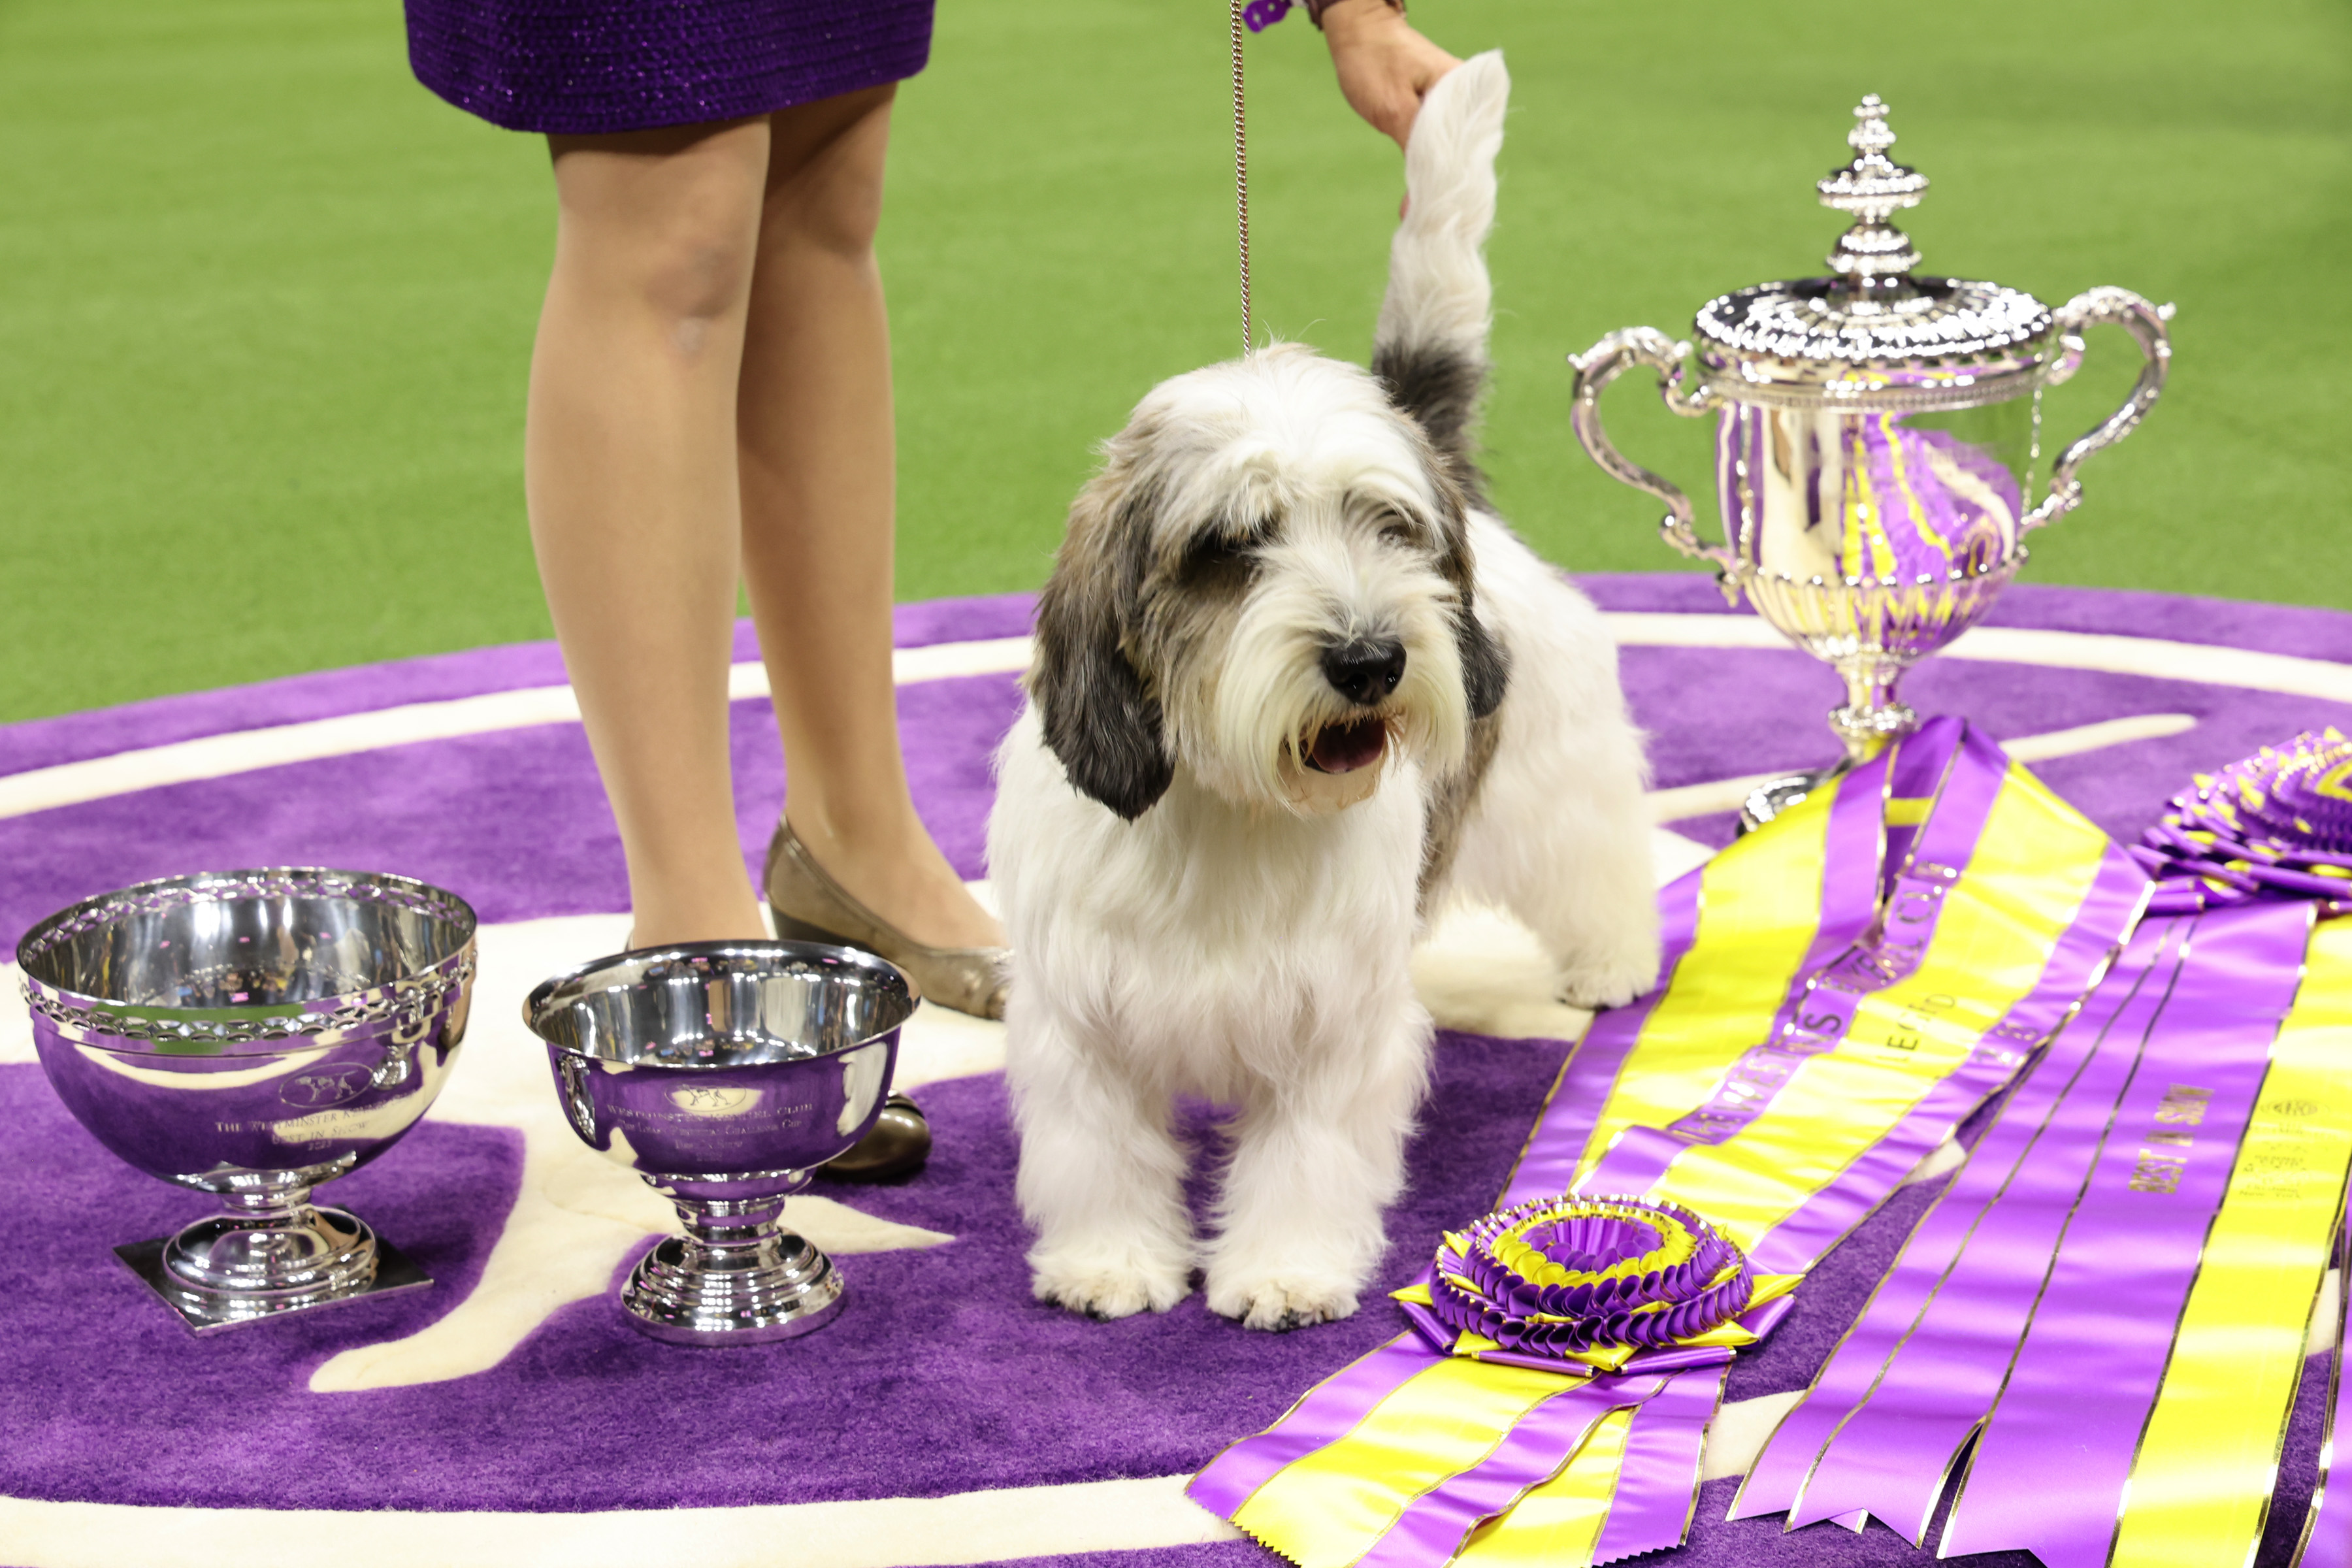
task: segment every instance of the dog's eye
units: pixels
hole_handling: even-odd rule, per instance
[[[1252,541],[1235,539],[1218,533],[1205,533],[1195,537],[1187,546],[1182,561],[1182,569],[1188,574],[1223,570],[1246,562],[1251,554]]]
[[[1387,514],[1379,521],[1378,535],[1385,542],[1409,547],[1419,543],[1420,534],[1411,521],[1397,514]]]

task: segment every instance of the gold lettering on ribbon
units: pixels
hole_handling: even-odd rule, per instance
[[[2232,1189],[2261,1193],[2291,1201],[2301,1198],[2306,1183],[2335,1184],[2327,1130],[2310,1121],[2323,1109],[2317,1101],[2307,1099],[2280,1098],[2265,1100],[2259,1109],[2270,1120],[2269,1135],[2261,1152],[2243,1151],[2232,1177]],[[2315,1199],[2321,1195],[2316,1184],[2311,1195]]]
[[[2160,1122],[2175,1122],[2194,1125],[2201,1124],[2211,1097],[2211,1091],[2187,1086],[2174,1085],[2167,1090],[2155,1113],[2155,1120]]]
[[[2157,1128],[2146,1134],[2126,1189],[2135,1192],[2166,1194],[2176,1193],[2195,1141],[2190,1133],[2179,1129],[2201,1125],[2211,1099],[2211,1090],[2175,1083],[2167,1089],[2153,1114]]]

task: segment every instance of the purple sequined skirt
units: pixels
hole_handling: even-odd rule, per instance
[[[722,120],[763,113],[912,76],[928,61],[934,0],[405,0],[411,60],[416,78],[442,98],[503,128],[551,133],[601,133]]]

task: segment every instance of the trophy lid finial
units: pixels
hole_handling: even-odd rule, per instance
[[[1897,139],[1886,124],[1887,105],[1871,93],[1853,110],[1857,122],[1846,137],[1857,156],[1816,184],[1823,205],[1853,215],[1855,220],[1827,259],[1832,270],[1864,288],[1905,275],[1921,260],[1906,232],[1885,221],[1896,211],[1916,205],[1929,184],[1925,175],[1891,161],[1885,154]]]
[[[1847,140],[1855,156],[1816,184],[1822,204],[1853,218],[1829,258],[1829,275],[1759,284],[1725,294],[1699,308],[1692,324],[1715,384],[1738,402],[1787,395],[1794,406],[1821,406],[1869,386],[1899,387],[1906,406],[1929,406],[1920,399],[1950,398],[1937,406],[1975,406],[2011,396],[2054,363],[2053,311],[2029,294],[1991,282],[1922,274],[1910,238],[1888,220],[1919,202],[1930,182],[1916,171],[1890,161],[1889,107],[1874,94],[1856,106]]]

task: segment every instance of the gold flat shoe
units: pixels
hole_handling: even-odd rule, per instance
[[[857,1182],[884,1181],[908,1174],[924,1165],[932,1146],[932,1135],[926,1118],[914,1101],[904,1094],[889,1094],[875,1127],[851,1149],[826,1163],[824,1170],[829,1175]]]
[[[763,883],[779,937],[860,948],[887,959],[907,973],[921,997],[976,1016],[1003,1019],[1007,985],[1004,964],[1009,950],[992,947],[942,948],[917,942],[877,917],[849,895],[815,860],[787,823],[780,822],[768,851]]]

